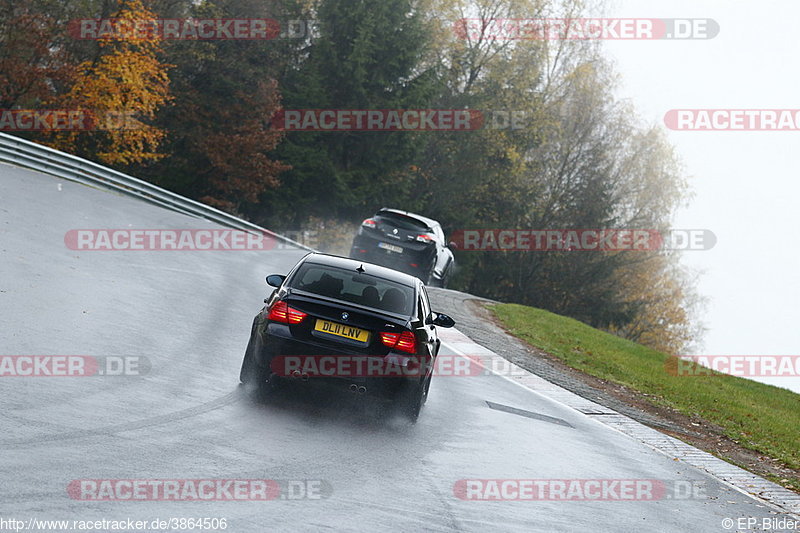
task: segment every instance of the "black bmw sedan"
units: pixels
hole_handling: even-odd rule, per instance
[[[263,396],[275,395],[287,380],[310,382],[320,381],[344,387],[356,394],[370,394],[394,400],[412,421],[416,420],[428,394],[435,362],[440,346],[436,327],[452,327],[455,323],[449,316],[432,311],[427,293],[420,279],[388,268],[342,257],[313,253],[306,256],[286,275],[270,275],[266,282],[275,288],[266,305],[255,318],[240,373],[240,380],[250,390]]]

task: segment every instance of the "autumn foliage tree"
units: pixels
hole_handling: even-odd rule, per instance
[[[23,107],[38,107],[41,102],[51,99],[58,88],[70,80],[74,66],[69,55],[63,46],[57,42],[58,22],[46,13],[33,10],[29,3],[0,0],[0,109],[7,109]]]
[[[238,215],[251,216],[258,208],[260,196],[263,192],[279,186],[279,175],[290,167],[281,163],[271,154],[283,137],[282,132],[270,128],[271,117],[280,108],[281,98],[277,80],[278,65],[283,57],[276,40],[218,40],[206,41],[184,40],[171,42],[168,50],[170,61],[176,67],[171,71],[172,91],[178,98],[158,116],[158,124],[170,132],[165,147],[172,155],[139,173],[158,184]],[[188,15],[200,19],[243,18],[274,18],[273,3],[244,0],[205,0],[191,5]]]
[[[162,51],[159,34],[152,32],[139,32],[122,30],[100,39],[100,52],[97,58],[85,61],[78,66],[75,80],[69,91],[52,102],[61,108],[85,110],[97,119],[93,131],[64,131],[55,133],[50,144],[59,149],[97,159],[109,165],[126,165],[151,162],[165,157],[158,149],[167,132],[152,124],[158,109],[170,100],[168,68],[159,58]],[[123,0],[117,12],[109,18],[116,20],[119,28],[134,28],[137,22],[155,20],[156,16],[139,0]]]
[[[613,286],[635,310],[630,320],[608,327],[610,332],[668,354],[681,354],[691,347],[699,346],[704,330],[702,323],[692,319],[705,308],[705,300],[695,292],[693,275],[679,264],[679,256],[672,251],[656,254],[648,254],[620,267],[616,273]]]
[[[200,200],[230,211],[239,212],[243,204],[258,202],[261,192],[279,186],[278,175],[290,167],[268,157],[268,151],[275,149],[282,137],[281,133],[269,128],[268,119],[279,105],[278,85],[274,82],[260,82],[254,90],[248,93],[242,92],[235,94],[235,99],[227,106],[218,110],[216,118],[221,124],[234,124],[233,129],[226,131],[210,131],[199,145],[210,164],[203,172],[207,173],[210,193]]]

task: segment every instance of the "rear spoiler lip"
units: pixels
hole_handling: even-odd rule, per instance
[[[391,211],[383,211],[383,209],[377,213],[372,216],[384,216],[391,215],[396,216],[399,218],[404,218],[414,222],[419,223],[425,224],[425,230],[429,232],[434,232],[433,228],[429,226],[426,222],[412,216]]]

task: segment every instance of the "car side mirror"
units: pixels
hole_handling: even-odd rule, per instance
[[[268,285],[278,288],[282,285],[286,278],[285,276],[275,274],[273,275],[267,276],[266,281]]]
[[[436,316],[431,322],[433,325],[445,328],[451,328],[455,326],[455,322],[452,318],[445,314],[441,313],[432,313]]]

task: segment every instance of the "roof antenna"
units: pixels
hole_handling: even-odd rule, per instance
[[[362,263],[356,270],[361,274],[362,274],[366,271],[365,270]]]

